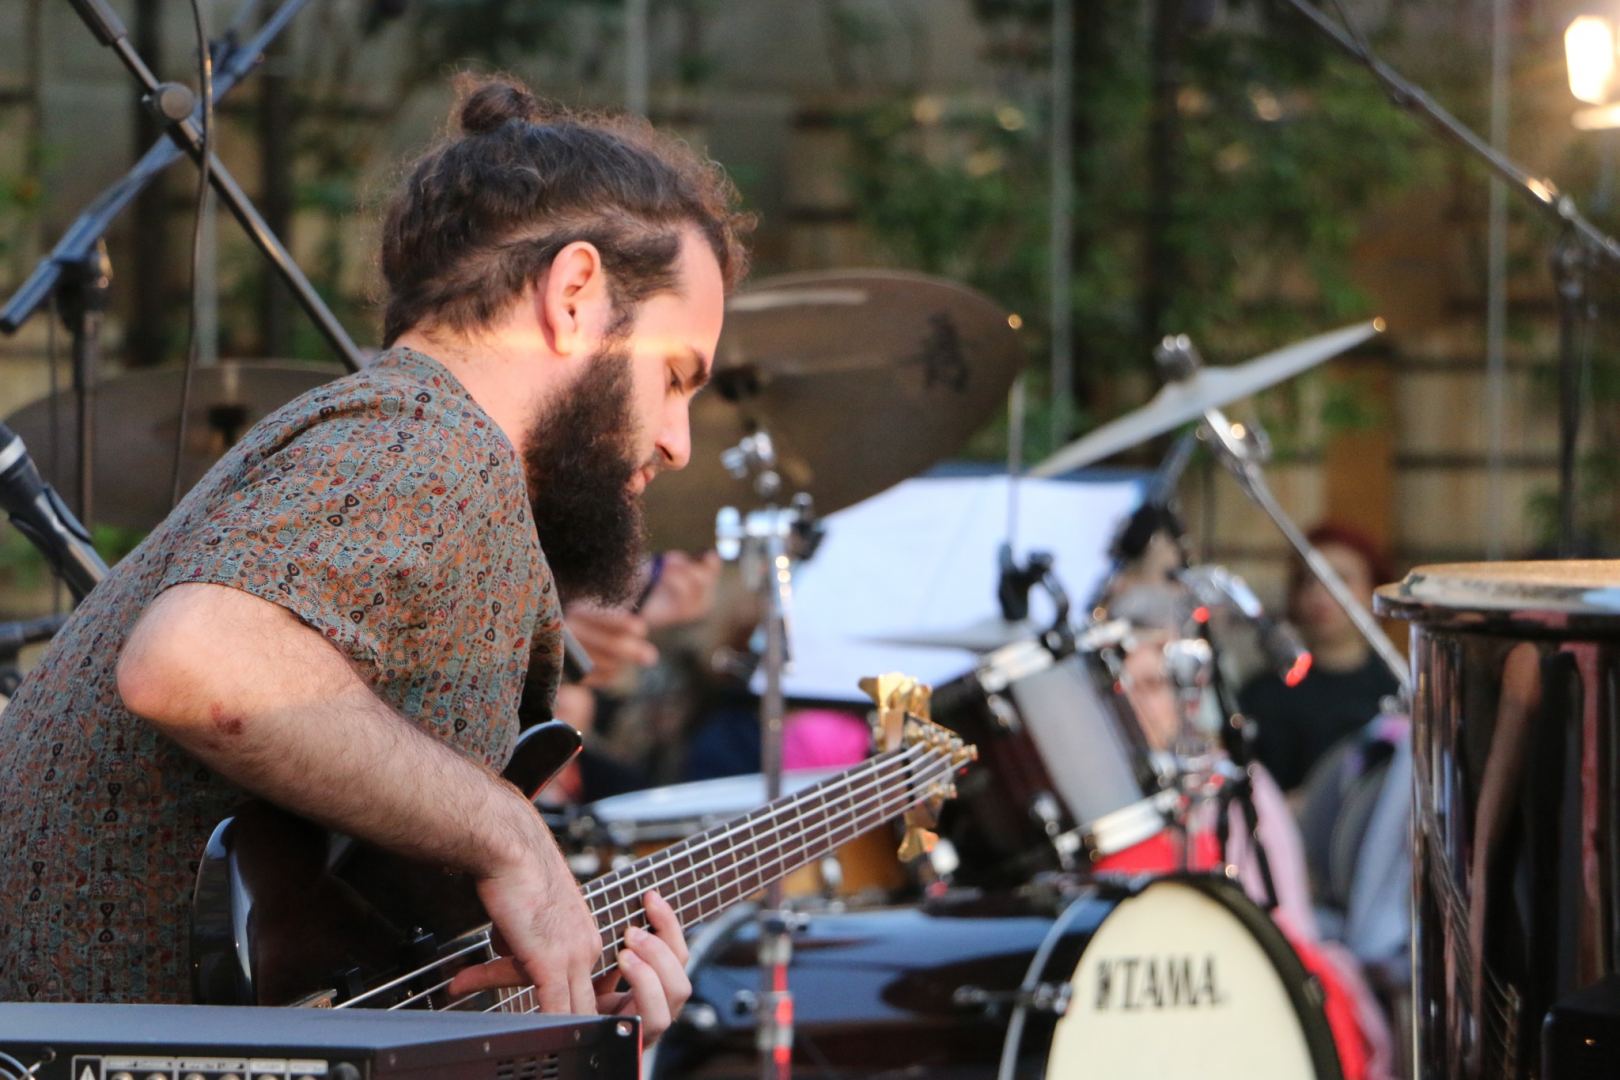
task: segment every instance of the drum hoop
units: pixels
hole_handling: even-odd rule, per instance
[[[1249,898],[1236,883],[1214,875],[1179,872],[1126,881],[1114,907],[1143,895],[1155,885],[1168,882],[1188,886],[1216,902],[1244,926],[1277,970],[1299,1023],[1313,1067],[1314,1080],[1344,1080],[1342,1067],[1322,1001],[1313,1001],[1308,988],[1316,981],[1269,914]],[[1021,999],[1011,1018],[997,1080],[1013,1080],[1029,1007],[1027,1001],[1045,973],[1045,967],[1072,920],[1070,914],[1085,906],[1078,896],[1050,927],[1020,986]],[[1112,908],[1099,924],[1099,929],[1114,912]]]
[[[1078,918],[1086,906],[1085,901],[1096,895],[1095,891],[1076,895],[1056,919],[1032,957],[1024,978],[1020,982],[1018,999],[1010,1018],[1001,1060],[998,1066],[997,1080],[1013,1080],[1024,1030],[1030,1009],[1030,1000],[1050,961],[1051,956],[1065,936],[1071,923]],[[1120,896],[1116,903],[1135,895],[1138,890],[1132,888]]]
[[[1169,826],[1169,816],[1180,796],[1178,792],[1169,789],[1111,812],[1083,826],[1081,839],[1086,848],[1101,857],[1110,856],[1156,836]]]

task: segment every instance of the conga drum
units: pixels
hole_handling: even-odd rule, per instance
[[[1617,774],[1620,769],[1620,561],[1425,566],[1377,594],[1377,611],[1412,623],[1415,859],[1414,1022],[1418,1074],[1432,1080],[1518,1078],[1545,1080],[1620,1075],[1620,933]]]

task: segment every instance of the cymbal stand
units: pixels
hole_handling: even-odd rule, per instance
[[[168,124],[167,131],[122,178],[95,198],[0,311],[0,331],[11,335],[48,299],[72,266],[89,258],[98,241],[122,211],[170,164],[185,153],[201,162],[203,139],[199,125],[201,107],[189,89],[178,83],[160,82],[131,44],[125,26],[105,0],[71,0],[72,6],[100,44],[113,50],[141,85],[147,105]],[[354,372],[364,366],[364,356],[216,154],[209,160],[209,178],[214,190],[281,277],[347,367]],[[244,45],[227,40],[212,44],[217,62],[213,88],[216,104],[262,61],[267,48],[310,0],[284,0]]]
[[[763,659],[765,688],[761,700],[762,769],[768,802],[781,796],[782,734],[785,701],[781,675],[790,658],[789,631],[793,563],[811,552],[819,539],[809,495],[800,493],[787,508],[774,503],[782,487],[773,445],[767,432],[757,432],[723,455],[724,466],[739,479],[751,479],[756,492],[768,505],[745,515],[730,506],[719,513],[716,525],[716,549],[724,560],[740,562],[745,580],[761,601],[765,643]],[[779,880],[766,887],[766,899],[758,915],[760,986],[757,1039],[762,1080],[787,1080],[791,1073],[793,1037],[793,1003],[787,976],[792,954],[792,922],[784,906],[783,884]]]
[[[1163,645],[1163,658],[1165,674],[1174,692],[1178,717],[1177,734],[1172,749],[1179,773],[1181,823],[1183,835],[1183,870],[1192,871],[1196,836],[1202,828],[1200,808],[1212,799],[1218,785],[1216,755],[1210,740],[1200,728],[1199,719],[1214,671],[1213,651],[1208,641],[1198,637],[1178,637]]]
[[[1219,408],[1204,412],[1203,432],[1207,432],[1209,442],[1249,499],[1268,516],[1298,554],[1309,571],[1321,583],[1397,680],[1404,701],[1410,701],[1411,690],[1409,669],[1406,660],[1380,627],[1370,612],[1356,599],[1340,576],[1280,506],[1265,479],[1262,468],[1270,453],[1269,441],[1257,425],[1231,422]]]

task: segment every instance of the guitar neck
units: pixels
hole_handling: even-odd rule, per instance
[[[915,747],[888,752],[740,817],[690,837],[587,883],[584,896],[608,943],[598,965],[598,974],[615,965],[624,926],[641,920],[643,895],[656,890],[673,908],[685,926],[696,923],[757,892],[925,799],[935,785],[949,777],[954,767],[946,755],[928,747]]]

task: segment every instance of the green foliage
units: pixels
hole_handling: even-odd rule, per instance
[[[1348,252],[1377,203],[1417,177],[1431,159],[1413,123],[1395,111],[1366,73],[1337,58],[1305,28],[1288,23],[1220,27],[1184,38],[1178,59],[1168,213],[1150,206],[1154,162],[1149,140],[1155,78],[1148,18],[1125,0],[1087,0],[1081,7],[1074,72],[1074,316],[1077,404],[1082,413],[1123,370],[1148,371],[1148,343],[1167,331],[1191,333],[1213,363],[1236,360],[1371,311],[1349,276]],[[1037,0],[981,0],[974,7],[988,30],[1006,99],[999,103],[895,97],[863,112],[853,121],[857,153],[851,184],[861,218],[898,261],[968,281],[1025,315],[1033,360],[1046,352],[1050,116],[1046,112],[1051,5]],[[1335,390],[1321,418],[1328,425],[1368,423],[1352,392]],[[1150,312],[1143,298],[1151,283],[1164,296],[1163,311]],[[1049,412],[1051,406],[1032,401],[1031,417]],[[1168,265],[1150,265],[1151,252],[1168,255]],[[1010,127],[999,120],[1014,113],[1023,121]]]

